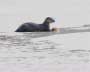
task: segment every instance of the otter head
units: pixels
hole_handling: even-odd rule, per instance
[[[48,23],[52,23],[56,21],[52,18],[50,17],[47,17],[45,21]]]

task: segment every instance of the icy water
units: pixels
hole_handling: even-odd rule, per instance
[[[63,34],[51,32],[47,32],[29,33],[18,33],[12,32],[14,33],[7,33],[3,32],[1,33],[0,34],[0,72],[61,72],[59,71],[64,72],[89,72],[90,54],[90,32],[72,33],[67,34]]]

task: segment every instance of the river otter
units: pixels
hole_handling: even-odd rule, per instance
[[[38,24],[30,22],[22,24],[15,32],[46,32],[50,31],[50,29],[49,24],[55,22],[55,20],[50,17],[47,17],[43,23],[42,24]]]

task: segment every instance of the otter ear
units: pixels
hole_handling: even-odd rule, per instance
[[[46,17],[46,19],[51,19],[51,17]]]

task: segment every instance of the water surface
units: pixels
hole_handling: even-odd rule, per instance
[[[82,65],[81,66],[81,70],[83,66],[86,66],[82,64],[86,64],[86,65],[90,63],[90,44],[89,46],[90,40],[90,33],[88,32],[74,33],[64,34],[51,32],[47,32],[29,33],[18,33],[12,32],[14,33],[7,33],[3,32],[1,33],[0,34],[0,70],[3,72],[20,72],[18,71],[25,72],[43,72],[41,71],[50,72],[59,72],[59,70],[65,71],[66,72],[69,68],[70,69],[70,65],[72,66],[71,68],[76,69],[80,68],[76,64]],[[72,65],[73,63],[75,65],[73,66]],[[65,70],[63,69],[66,69],[66,71]],[[9,68],[10,67],[12,68]]]

